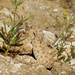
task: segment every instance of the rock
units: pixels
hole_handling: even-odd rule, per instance
[[[53,32],[43,30],[43,36],[44,34],[43,41],[44,43],[48,45],[50,45],[54,43],[56,39],[55,34],[51,33]]]
[[[50,74],[48,70],[38,62],[32,57],[30,56],[24,55],[26,56],[21,56],[17,55],[15,59],[11,59],[13,58],[7,56],[5,57],[2,55],[0,55],[0,62],[1,60],[0,65],[1,63],[0,68],[0,74],[2,75],[6,74],[4,75],[39,75],[37,74],[41,75],[45,75],[43,74],[48,75]],[[45,72],[45,73],[44,74],[44,72]]]
[[[59,10],[55,9],[52,11],[56,12]]]
[[[26,17],[28,17],[31,11],[31,15],[32,14],[36,16],[30,20],[27,21],[27,22],[30,26],[32,24],[33,25],[37,25],[41,27],[41,29],[50,31],[54,33],[59,30],[61,23],[62,25],[63,17],[63,12],[66,11],[68,15],[67,16],[71,14],[72,13],[74,13],[75,1],[73,0],[62,0],[64,1],[56,0],[49,0],[43,1],[45,0],[39,1],[41,0],[36,1],[32,0],[28,1],[29,0],[25,0],[23,4],[19,6],[16,12],[17,14],[21,16],[22,15]],[[10,1],[9,0],[5,1],[4,0],[0,0],[1,4],[0,3],[0,8],[1,12],[5,7],[9,12],[8,13],[11,12],[12,15],[13,8]],[[12,25],[10,20],[8,16],[6,16],[1,13],[0,15],[0,19],[5,19],[7,24],[10,25]],[[73,3],[73,7],[72,5],[71,10],[69,7],[71,6],[71,2]],[[18,18],[16,16],[16,22],[19,22]],[[55,11],[54,10],[56,11],[55,8],[56,10],[57,8],[57,12],[53,12]],[[24,23],[22,27],[24,28],[25,24],[24,26]],[[50,16],[51,13],[53,17]],[[66,20],[66,22],[68,21],[70,20]],[[64,26],[66,24],[65,22]],[[67,8],[69,9],[64,9]],[[6,13],[8,12],[4,12]],[[64,7],[66,8],[63,8]],[[39,13],[41,14],[38,14]],[[63,27],[62,28],[63,30]]]
[[[71,65],[75,65],[75,59],[71,59],[69,62]]]
[[[0,12],[1,14],[5,14],[7,16],[11,15],[12,18],[14,18],[14,15],[6,8],[2,9]]]
[[[75,71],[75,59],[71,59],[69,62],[70,66],[71,64],[72,69],[74,69]]]
[[[21,54],[24,54],[25,51],[25,54],[27,53],[27,54],[31,54],[32,53],[32,49],[36,47],[33,47],[33,44],[32,43],[34,43],[35,46],[36,46],[36,43],[34,43],[34,40],[39,42],[39,45],[37,45],[37,46],[41,46],[37,48],[38,49],[39,48],[40,49],[41,48],[42,50],[40,51],[41,52],[43,53],[44,52],[43,56],[47,59],[46,54],[47,56],[50,55],[50,58],[48,57],[48,59],[49,61],[48,62],[50,62],[50,60],[51,60],[51,63],[49,63],[51,65],[51,63],[52,63],[52,65],[55,63],[55,61],[52,63],[53,60],[56,60],[54,59],[55,56],[54,55],[57,55],[57,50],[55,50],[55,48],[53,47],[49,49],[49,47],[41,41],[43,40],[43,35],[42,35],[43,33],[42,33],[42,30],[47,30],[53,33],[60,34],[58,33],[61,24],[62,24],[62,21],[63,21],[63,13],[65,11],[67,12],[68,19],[66,20],[67,24],[70,18],[68,17],[71,16],[70,14],[74,13],[75,10],[74,9],[75,9],[75,1],[74,0],[62,0],[61,2],[60,0],[39,0],[37,1],[37,0],[25,0],[24,3],[18,7],[17,12],[16,13],[18,13],[20,16],[23,15],[23,16],[28,17],[31,11],[32,14],[36,16],[30,20],[26,21],[26,23],[23,24],[22,28],[25,28],[25,25],[27,23],[28,25],[31,25],[32,24],[32,25],[36,25],[41,27],[41,29],[38,28],[36,26],[34,27],[34,26],[31,26],[31,28],[28,31],[25,32],[28,33],[28,35],[26,34],[26,36],[25,37],[27,38],[27,40],[25,40],[23,43],[26,42],[27,44],[25,44],[23,45],[22,48],[25,48],[25,50],[21,49],[21,51],[20,51],[20,48],[16,47],[19,51],[21,52]],[[46,69],[48,63],[47,64],[45,59],[45,63],[43,64],[42,62],[41,65],[37,66],[37,64],[35,63],[36,64],[35,67],[33,66],[34,64],[32,66],[30,66],[31,64],[29,64],[29,60],[32,63],[31,60],[34,60],[34,59],[31,59],[31,60],[27,57],[28,59],[25,60],[25,61],[23,61],[25,58],[22,59],[22,61],[20,61],[22,57],[21,58],[19,57],[18,60],[21,62],[23,61],[24,64],[22,66],[20,70],[21,63],[19,64],[17,61],[16,63],[18,63],[18,64],[16,64],[16,66],[12,65],[12,67],[9,66],[13,63],[10,64],[10,63],[8,63],[9,64],[8,66],[3,64],[4,66],[2,66],[1,70],[3,70],[3,71],[0,71],[0,73],[2,72],[2,74],[1,75],[5,73],[6,74],[6,71],[8,73],[7,71],[8,69],[5,68],[8,68],[13,71],[13,72],[9,72],[9,75],[18,75],[18,74],[22,74],[23,75],[25,74],[25,75],[33,75],[34,74],[34,75],[51,75],[51,72]],[[9,0],[0,0],[0,11],[4,11],[0,13],[0,19],[3,19],[4,20],[5,19],[6,20],[6,24],[8,24],[8,25],[12,25],[11,22],[8,16],[9,14],[8,13],[11,13],[11,15],[14,15],[12,14],[13,8],[10,1]],[[40,61],[39,61],[40,60],[44,59],[44,58],[39,58],[39,56],[41,57],[41,54],[40,53],[37,53],[35,52],[36,53],[35,56],[37,59],[39,58],[39,60],[38,60],[38,65]],[[62,71],[61,74],[65,74],[65,73],[68,75],[68,73],[71,73],[72,74],[71,72],[67,71],[68,73],[66,73],[65,71]],[[57,71],[57,73],[54,71],[55,74],[54,75],[56,74],[58,74],[58,70],[59,70],[64,67],[62,65],[61,68],[57,70],[57,69],[55,69]],[[15,21],[16,23],[19,22],[18,18],[17,17],[15,18],[17,20]],[[5,61],[7,62],[7,59],[5,58],[6,60],[3,61],[2,63],[0,62],[0,64],[5,63]],[[75,22],[71,23],[71,25],[74,25],[75,24]],[[38,55],[39,54],[39,56],[37,58],[36,55]],[[26,64],[29,64],[29,66],[26,66]],[[14,71],[15,69],[16,68],[16,70],[17,72]],[[66,26],[66,23],[63,24]],[[4,67],[5,69],[4,70],[2,69]],[[14,70],[12,68],[15,67]],[[62,27],[62,30],[64,26]],[[53,42],[53,39],[51,40]],[[33,51],[37,49],[34,49]],[[52,66],[52,68],[55,68]],[[17,68],[18,68],[18,71],[17,71]],[[21,39],[24,38],[22,37]],[[44,65],[43,67],[42,64]],[[58,69],[58,67],[59,65],[57,66]],[[38,13],[40,13],[39,15]],[[52,17],[50,15],[52,15]],[[38,34],[39,32],[40,34]],[[52,59],[50,59],[51,57]],[[25,62],[26,60],[27,62]],[[18,67],[16,67],[17,65]],[[20,71],[22,71],[21,73]],[[4,9],[5,9],[5,12]],[[49,44],[52,45],[49,43]],[[26,46],[23,46],[26,45]],[[28,48],[28,51],[27,51]],[[10,58],[7,58],[10,59]],[[73,4],[73,6],[72,5]],[[9,7],[9,6],[11,6]],[[56,10],[56,9],[58,9]],[[33,30],[33,29],[35,29]],[[38,30],[38,29],[40,29]],[[41,30],[41,29],[43,29]],[[53,35],[55,37],[55,36]],[[31,36],[29,37],[29,36]],[[13,50],[13,48],[12,49]],[[27,63],[25,64],[25,63]],[[51,67],[51,66],[49,68]],[[70,68],[68,67],[68,68]],[[64,70],[66,70],[64,69]],[[5,8],[6,8],[6,9]],[[69,15],[69,16],[68,15]],[[40,30],[41,30],[41,31]],[[71,40],[71,39],[70,39]],[[22,42],[21,42],[22,43]],[[2,45],[2,44],[1,44]],[[27,51],[27,52],[26,51]],[[44,54],[45,54],[45,55]],[[48,55],[47,54],[48,54]],[[1,56],[0,56],[1,57]],[[17,58],[17,57],[16,57]],[[53,57],[53,58],[52,58]],[[3,59],[3,58],[2,58]],[[19,58],[20,58],[20,59]],[[50,60],[49,60],[50,59]],[[53,59],[53,60],[52,59]],[[1,60],[2,61],[2,60]],[[16,61],[16,60],[15,60]],[[37,60],[36,60],[37,61]],[[11,61],[10,61],[11,62]],[[44,62],[44,61],[43,61]],[[14,62],[15,63],[15,62]],[[25,62],[25,63],[24,62]],[[19,66],[18,65],[19,65]],[[44,67],[45,66],[45,67]],[[73,71],[72,71],[73,72]],[[14,73],[13,73],[14,72]]]
[[[0,65],[1,63],[0,68],[0,74],[3,75],[3,74],[7,75],[5,74],[9,75],[7,74],[12,75],[10,74],[15,75],[21,75],[19,74],[24,75],[24,74],[29,75],[39,75],[37,74],[42,75],[56,75],[58,74],[63,75],[61,74],[66,75],[74,75],[75,73],[74,69],[71,69],[73,68],[69,65],[68,64],[68,63],[55,62],[54,66],[53,67],[50,71],[45,68],[42,64],[42,63],[36,60],[32,57],[27,55],[21,55],[23,56],[18,55],[13,59],[10,57],[6,56],[6,57],[2,55],[0,55],[0,62],[1,60]]]
[[[60,1],[60,5],[65,8],[67,9],[68,8],[72,8],[73,5],[72,0],[62,0],[64,1]]]
[[[54,75],[58,75],[56,74],[61,75],[74,75],[75,73],[74,69],[72,69],[70,65],[67,63],[56,62],[51,70],[51,74]]]

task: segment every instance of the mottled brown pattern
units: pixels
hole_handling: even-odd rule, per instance
[[[25,31],[25,37],[26,37],[26,40],[24,40],[24,43],[25,43],[23,46],[21,46],[20,51],[22,54],[24,53],[26,54],[29,53],[29,54],[32,54],[30,52],[32,52],[32,49],[33,49],[33,53],[35,57],[38,61],[41,61],[43,65],[47,68],[51,68],[52,67],[55,61],[55,59],[54,58],[56,55],[58,51],[56,49],[53,48],[53,49],[50,50],[50,48],[47,45],[43,43],[43,33],[42,30],[38,26],[30,26],[26,28],[26,31]],[[27,44],[27,42],[25,41],[28,40],[28,43],[30,42],[32,46],[32,49],[29,50],[29,52],[28,52],[28,49],[27,50],[25,46],[27,46],[27,45],[24,45]],[[22,48],[25,48],[25,50],[22,49]],[[30,47],[30,45],[29,46]],[[26,51],[24,52],[24,51]],[[23,53],[22,53],[23,52]],[[27,52],[27,53],[26,52]]]

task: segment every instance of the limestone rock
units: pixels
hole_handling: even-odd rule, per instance
[[[43,41],[44,43],[48,45],[53,44],[54,43],[56,39],[55,34],[51,33],[53,32],[43,30],[43,36],[44,34]]]
[[[73,59],[68,62],[72,65],[75,65],[75,59]]]
[[[0,12],[1,13],[7,15],[5,16],[9,16],[9,13],[13,19],[14,17],[14,16],[7,8],[3,8]]]
[[[72,69],[74,69],[75,71],[75,59],[71,59],[69,62],[70,66],[71,64]]]
[[[72,69],[70,65],[66,63],[56,62],[53,67],[51,71],[51,74],[54,75],[58,75],[56,74],[61,75],[75,75],[75,73],[74,69]]]
[[[49,71],[43,66],[32,57],[30,56],[25,55],[23,56],[17,55],[16,58],[12,59],[12,58],[7,56],[5,57],[2,55],[0,55],[0,62],[1,60],[0,65],[0,75],[5,75],[3,74],[8,75],[39,75],[37,74],[41,75],[45,75],[43,74],[48,75],[50,75]],[[44,74],[44,72],[45,72],[45,73]]]

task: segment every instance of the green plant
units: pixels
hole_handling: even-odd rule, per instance
[[[18,37],[20,35],[20,33],[17,33],[18,30],[19,30],[19,28],[21,27],[24,21],[25,22],[26,20],[31,19],[34,16],[30,14],[28,18],[25,18],[25,17],[21,16],[21,20],[20,20],[21,21],[16,24],[16,22],[15,22],[15,16],[17,15],[19,19],[19,15],[16,13],[17,7],[23,3],[23,0],[20,0],[17,3],[16,0],[10,0],[11,1],[11,4],[15,6],[13,13],[14,14],[14,20],[12,19],[11,15],[9,15],[12,24],[12,28],[7,32],[5,21],[2,22],[4,23],[4,30],[3,27],[1,27],[0,37],[5,41],[3,42],[3,48],[1,47],[1,48],[5,53],[4,53],[5,56],[10,54],[9,51],[12,46],[16,45],[18,43],[26,39],[24,38],[20,40],[18,40]],[[17,33],[17,34],[16,33]]]
[[[54,44],[56,43],[58,39],[62,36],[64,41],[65,40],[66,41],[71,35],[71,34],[66,36],[66,39],[64,37],[65,37],[64,34],[65,31],[66,33],[66,34],[70,31],[70,27],[69,26],[71,22],[75,19],[75,15],[73,18],[71,18],[69,22],[62,32],[58,37]],[[64,23],[62,23],[60,27],[60,31],[61,30],[62,24]],[[65,14],[65,16],[66,16],[66,15]],[[65,19],[65,18],[64,17],[64,19]]]
[[[71,43],[71,47],[70,45],[71,53],[72,58],[75,58],[75,46],[73,44],[72,46],[72,41]]]
[[[61,37],[62,38],[62,43],[60,44],[60,47],[58,46],[58,43],[57,43],[57,50],[58,50],[57,60],[59,61],[59,60],[62,60],[63,59],[64,62],[66,62],[69,61],[71,59],[71,56],[73,57],[75,57],[74,55],[75,55],[75,53],[73,53],[73,49],[75,48],[71,45],[71,56],[70,56],[67,54],[68,58],[65,60],[65,56],[60,57],[62,55],[62,52],[64,52],[65,50],[65,46],[69,44],[64,44],[71,35],[71,33],[68,32],[70,31],[70,27],[69,26],[71,22],[75,19],[75,16],[70,19],[69,23],[67,25],[62,32],[58,37],[54,44],[55,45],[55,44],[58,40]],[[64,22],[65,22],[67,16],[66,16],[66,12],[64,12],[63,18],[65,19],[63,21],[60,27],[60,31],[61,31],[61,28],[63,25]],[[64,35],[64,33],[66,34]],[[68,35],[67,33],[69,33]],[[66,35],[66,36],[65,36]]]

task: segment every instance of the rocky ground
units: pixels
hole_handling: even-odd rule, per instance
[[[75,15],[74,11],[75,13],[75,0],[62,0],[64,1],[56,0],[34,0],[36,1],[32,0],[24,0],[24,3],[18,7],[17,12],[19,15],[24,15],[22,16],[28,17],[30,13],[34,15],[35,17],[31,19],[26,22],[28,25],[37,25],[41,27],[41,29],[43,29],[53,32],[53,33],[59,30],[59,28],[63,20],[63,13],[65,10],[67,14],[67,18],[66,22],[68,23],[69,19],[70,21],[70,16],[71,18],[74,13]],[[9,13],[10,11],[12,15],[13,8],[10,2],[10,0],[5,1],[7,0],[0,0],[0,4],[1,2],[0,7],[0,12],[1,10],[0,14],[1,12],[0,17],[0,19],[5,19],[7,24],[10,25],[11,25],[11,23],[9,19],[9,15],[7,14],[9,10]],[[75,21],[73,21],[73,24],[72,22],[71,27],[74,27],[75,29],[74,23]],[[2,9],[6,8],[6,12]],[[50,15],[51,13],[53,16],[52,18]],[[17,17],[16,19],[16,23],[18,21]],[[25,24],[26,23],[24,23],[23,28]],[[66,24],[67,23],[64,23],[65,26]]]
[[[32,57],[27,55],[21,56],[17,56],[15,57],[17,58],[13,59],[10,57],[5,57],[1,55],[0,56],[0,62],[1,60],[0,65],[0,75],[5,75],[3,74],[8,75],[75,75],[75,70],[71,67],[73,66],[71,66],[66,63],[64,63],[56,62],[52,68],[53,69],[48,70],[50,69],[47,69],[39,62]]]
[[[61,30],[63,30],[63,29],[69,21],[73,14],[74,16],[75,14],[75,0],[61,0],[63,1],[59,0],[23,0],[24,2],[23,4],[18,7],[17,12],[20,16],[22,15],[26,17],[28,17],[30,13],[34,15],[34,18],[31,19],[27,21],[23,24],[22,28],[25,28],[25,25],[29,25],[36,26],[36,25],[40,27],[40,29],[44,30],[49,31],[52,37],[51,37],[47,35],[45,36],[48,36],[48,38],[46,38],[47,41],[43,41],[47,44],[51,44],[50,43],[48,40],[49,37],[50,38],[51,43],[53,44],[53,43],[56,39],[55,34],[59,35],[59,29],[61,24],[63,20],[63,13],[65,10],[67,14],[67,18],[66,21],[63,26]],[[8,56],[6,56],[6,57],[0,54],[0,75],[75,75],[75,59],[73,59],[67,63],[61,62],[55,62],[51,68],[47,69],[46,66],[42,65],[42,63],[38,60],[35,59],[34,56],[38,59],[39,59],[34,52],[35,55],[33,56],[34,55],[29,55],[21,54],[23,55],[18,55],[14,58],[12,58]],[[5,20],[7,25],[11,26],[11,22],[9,18],[9,14],[11,14],[12,18],[14,18],[12,11],[13,11],[13,8],[10,2],[10,0],[0,0],[0,19],[1,19]],[[75,30],[74,32],[75,26],[75,20],[70,24],[70,28],[71,26],[73,33],[73,37],[74,35],[73,39],[68,40],[70,41],[73,41],[74,43],[75,39]],[[16,23],[20,21],[20,19],[19,21],[17,16],[16,18]],[[40,44],[42,47],[42,49],[46,48]],[[52,59],[48,60],[50,61],[51,60],[52,62]],[[50,16],[51,14],[52,16],[52,17]],[[43,58],[42,62],[44,60]],[[52,42],[51,40],[52,38]],[[1,21],[2,23],[2,20]],[[35,46],[35,43],[34,44]],[[75,46],[75,43],[74,44]]]

